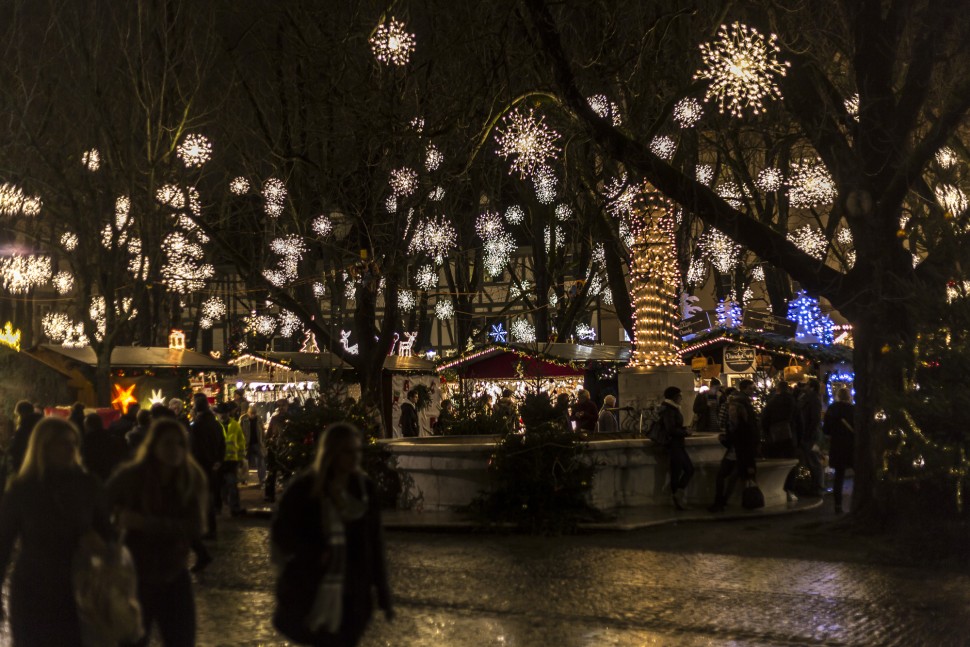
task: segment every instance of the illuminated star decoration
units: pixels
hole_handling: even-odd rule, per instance
[[[160,404],[164,404],[165,400],[161,389],[152,389],[149,399],[151,405]]]
[[[536,334],[535,327],[526,320],[524,319],[516,319],[511,325],[511,332],[514,339],[521,343],[534,343],[536,340]]]
[[[599,94],[588,98],[587,100],[590,107],[600,118],[610,120],[613,126],[618,127],[622,125],[622,119],[620,114],[619,107],[616,103],[610,100],[604,94]]]
[[[778,191],[783,185],[784,179],[780,170],[773,167],[769,167],[764,169],[759,173],[755,182],[756,187],[762,191],[769,193]]]
[[[705,101],[716,99],[721,113],[728,112],[735,117],[741,117],[748,108],[757,116],[764,111],[764,101],[782,97],[775,78],[786,75],[790,63],[779,61],[778,54],[777,36],[773,34],[767,38],[757,30],[735,21],[731,26],[721,25],[715,41],[700,46],[704,67],[694,74],[694,79],[705,79],[711,82],[705,96]]]
[[[490,325],[490,329],[487,336],[491,339],[493,343],[504,344],[508,342],[508,331],[505,329],[503,324],[501,322]]]
[[[503,128],[498,133],[496,138],[498,143],[497,153],[504,158],[508,159],[511,167],[510,172],[518,172],[521,179],[532,176],[549,161],[557,159],[559,152],[555,144],[559,134],[547,127],[542,116],[537,117],[534,110],[517,109],[503,117]]]
[[[787,234],[787,239],[793,243],[800,249],[817,260],[824,260],[827,253],[828,245],[828,241],[821,229],[808,225],[803,226]]]
[[[742,248],[727,236],[717,229],[711,228],[706,231],[698,241],[698,245],[704,257],[712,263],[720,273],[727,274],[731,272],[739,261]]]
[[[121,410],[123,414],[127,414],[130,405],[138,402],[133,393],[137,385],[133,384],[127,387],[115,383],[114,388],[115,395],[111,402],[113,407]]]
[[[191,168],[200,167],[204,164],[211,158],[212,146],[208,139],[204,135],[198,134],[189,134],[185,138],[177,150],[177,154],[187,168]]]
[[[372,51],[379,62],[400,66],[406,65],[409,61],[415,46],[415,35],[407,32],[405,24],[392,17],[388,22],[378,26],[370,40]]]
[[[834,180],[820,160],[813,162],[792,163],[790,172],[789,185],[789,199],[792,206],[802,208],[815,207],[831,203],[835,199],[837,192]]]
[[[697,124],[703,115],[703,107],[696,99],[688,97],[680,100],[674,105],[673,112],[673,117],[676,123],[682,128],[690,128]]]

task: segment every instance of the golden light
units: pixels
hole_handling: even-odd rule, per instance
[[[133,393],[137,385],[133,384],[127,387],[117,384],[113,385],[115,395],[111,403],[114,408],[121,410],[123,414],[127,414],[128,409],[131,404],[138,403]]]

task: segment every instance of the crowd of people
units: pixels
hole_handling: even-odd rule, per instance
[[[273,471],[272,445],[286,427],[289,402],[279,401],[266,429],[259,413],[240,396],[213,408],[204,393],[194,394],[189,412],[178,398],[144,411],[135,405],[106,427],[97,413],[86,413],[83,405],[74,405],[68,417],[42,415],[29,401],[16,404],[17,425],[4,459],[3,495],[0,501],[0,582],[13,564],[8,606],[13,646],[89,645],[90,621],[80,612],[77,574],[79,553],[123,544],[129,553],[137,581],[135,593],[144,632],[135,645],[147,645],[154,627],[165,646],[195,645],[196,616],[191,572],[202,572],[214,559],[205,541],[216,538],[217,522],[225,506],[233,517],[247,514],[240,502],[239,485],[253,469],[269,500],[276,498],[277,476]],[[293,478],[281,498],[271,531],[273,558],[282,574],[277,584],[279,603],[274,623],[288,637],[311,644],[357,645],[372,613],[374,597],[390,619],[393,615],[384,561],[378,496],[361,468],[361,437],[354,427],[340,423],[322,432],[313,466]]]

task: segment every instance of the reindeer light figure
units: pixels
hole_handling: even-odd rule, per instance
[[[412,356],[412,348],[418,335],[418,332],[405,332],[407,340],[398,342],[398,356],[407,357]]]
[[[349,339],[352,331],[341,330],[340,334],[341,338],[341,343],[345,351],[346,352],[352,355],[358,355],[358,344],[355,344],[352,346],[349,345]]]

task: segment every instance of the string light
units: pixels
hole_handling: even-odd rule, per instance
[[[4,288],[11,294],[25,294],[34,288],[45,284],[51,279],[52,269],[52,262],[50,256],[38,255],[26,255],[14,254],[0,259],[0,276]]]
[[[482,240],[488,240],[504,232],[502,221],[498,213],[490,211],[483,211],[478,216],[475,223],[476,232]]]
[[[532,176],[549,161],[556,160],[559,152],[555,144],[559,134],[547,127],[542,116],[537,117],[534,110],[517,109],[503,117],[503,129],[497,133],[498,154],[509,161],[512,171],[518,172],[521,178]]]
[[[79,239],[77,235],[72,232],[64,232],[60,238],[60,242],[64,249],[69,252],[74,251],[77,247],[79,243]]]
[[[709,228],[701,236],[697,244],[703,256],[714,265],[721,274],[728,274],[738,265],[742,248],[727,236],[715,228]]]
[[[156,200],[162,204],[170,207],[176,210],[181,209],[185,207],[185,196],[182,190],[176,184],[165,184],[156,190]],[[130,208],[130,200],[127,207]],[[126,214],[128,209],[125,209]]]
[[[248,179],[242,176],[239,176],[231,180],[229,187],[231,192],[236,195],[243,195],[249,192],[250,188],[250,184]]]
[[[456,246],[457,234],[452,224],[443,215],[420,223],[416,230],[409,247],[412,253],[423,253],[434,259],[437,264],[443,263],[445,258],[450,250]]]
[[[623,124],[618,105],[602,94],[598,94],[588,98],[587,101],[591,109],[602,119],[610,120],[614,127],[619,127]]]
[[[44,335],[50,340],[55,343],[62,342],[70,332],[74,325],[70,318],[66,314],[59,312],[48,312],[43,317],[41,323]]]
[[[409,290],[399,290],[398,295],[398,305],[401,311],[406,312],[410,312],[416,307],[416,300],[413,292]]]
[[[24,215],[27,216],[35,216],[39,214],[42,208],[42,200],[37,196],[31,196],[27,194],[20,188],[15,185],[9,183],[5,183],[0,186],[0,214],[8,216]]]
[[[517,283],[511,283],[509,287],[509,299],[513,301],[527,295],[532,288],[532,285],[530,281],[523,279]]]
[[[551,168],[547,166],[542,166],[537,170],[533,179],[533,183],[537,199],[540,203],[548,205],[556,199],[558,180]]]
[[[331,232],[333,228],[332,222],[328,216],[321,214],[314,219],[311,224],[311,228],[316,235],[321,238],[327,237]]]
[[[82,153],[82,164],[88,171],[95,172],[99,170],[101,162],[99,149],[93,148]]]
[[[319,298],[317,299],[324,297],[326,294],[326,289],[325,284],[319,281],[315,281],[312,285],[312,290],[314,297]]]
[[[428,144],[425,153],[425,168],[430,172],[437,170],[444,161],[444,156],[437,147],[432,144]]]
[[[440,320],[448,320],[453,318],[455,311],[453,302],[449,299],[440,299],[436,302],[434,310],[436,318]]]
[[[369,41],[375,58],[380,62],[399,66],[403,66],[407,64],[415,47],[415,35],[407,32],[405,23],[391,17],[389,21],[378,26],[375,32]]]
[[[424,265],[419,267],[415,276],[415,284],[419,289],[428,290],[437,286],[438,282],[438,274],[431,265]]]
[[[277,178],[269,178],[264,182],[261,193],[264,201],[264,210],[267,215],[274,218],[279,217],[283,211],[287,194],[287,190],[283,181]]]
[[[737,183],[731,180],[720,183],[716,188],[716,194],[727,202],[731,206],[736,209],[740,209],[743,205],[742,201],[743,193],[741,189]]]
[[[740,327],[742,319],[742,310],[740,305],[735,301],[731,299],[721,299],[716,308],[717,325],[723,327]]]
[[[954,150],[947,146],[945,146],[936,151],[935,158],[939,166],[944,169],[949,169],[957,163],[958,158]]]
[[[759,174],[755,182],[756,187],[767,193],[775,192],[782,188],[784,181],[782,173],[779,169],[773,167],[769,167],[762,170]]]
[[[389,185],[396,196],[401,197],[407,197],[414,193],[418,182],[418,175],[414,170],[407,167],[391,170],[389,181]]]
[[[837,242],[843,245],[847,246],[851,246],[853,243],[853,238],[851,230],[847,227],[841,227],[836,234],[836,238]]]
[[[714,167],[708,164],[699,164],[695,170],[695,176],[698,182],[706,186],[710,186],[714,178]]]
[[[827,254],[828,246],[828,241],[823,232],[819,229],[810,225],[805,225],[787,234],[786,238],[805,253],[818,260],[824,260]]]
[[[211,143],[204,135],[198,134],[189,134],[185,138],[177,150],[177,154],[187,168],[195,168],[200,167],[211,159],[212,147]]]
[[[524,221],[525,213],[521,206],[517,205],[512,205],[506,209],[505,216],[507,222],[512,225],[519,225]]]
[[[665,135],[661,135],[653,138],[650,143],[650,149],[652,153],[661,159],[666,160],[670,160],[673,156],[676,150],[676,144],[671,137]]]
[[[555,236],[555,248],[558,250],[564,250],[566,244],[564,231],[561,226],[556,225],[554,229],[549,225],[547,225],[544,230],[544,239],[546,252],[551,254],[552,248],[552,237]]]
[[[555,211],[556,218],[561,222],[565,222],[569,220],[573,216],[572,208],[565,204],[561,204],[556,206]]]
[[[487,275],[493,278],[501,275],[505,267],[511,259],[512,254],[516,248],[515,241],[509,233],[503,231],[489,238],[484,244],[483,265]]]
[[[278,319],[278,330],[280,335],[284,337],[291,337],[297,332],[302,330],[302,324],[299,318],[296,314],[288,310],[283,309],[279,314]]]
[[[837,191],[834,181],[828,171],[819,159],[814,162],[792,163],[789,180],[789,200],[792,206],[800,208],[809,208],[831,203],[837,195]]]
[[[834,324],[830,318],[821,311],[818,300],[809,296],[804,290],[797,292],[796,298],[789,303],[787,318],[797,324],[796,338],[800,341],[815,341],[823,345],[831,345],[834,341]]]
[[[686,279],[688,286],[698,287],[702,286],[706,281],[707,277],[707,266],[703,259],[699,258],[693,258],[689,266]]]
[[[536,339],[536,331],[534,326],[525,319],[521,318],[512,322],[510,326],[510,331],[514,340],[520,343],[535,343]]]
[[[673,117],[676,123],[682,128],[689,128],[694,126],[699,122],[703,115],[703,108],[700,102],[693,98],[688,97],[680,100],[674,105],[673,112]]]
[[[954,216],[960,216],[967,210],[968,202],[966,194],[957,187],[950,184],[940,183],[934,189],[935,196],[939,204],[948,212]]]
[[[60,271],[52,277],[52,284],[58,294],[65,295],[69,293],[73,290],[75,282],[74,276],[69,271]]]

